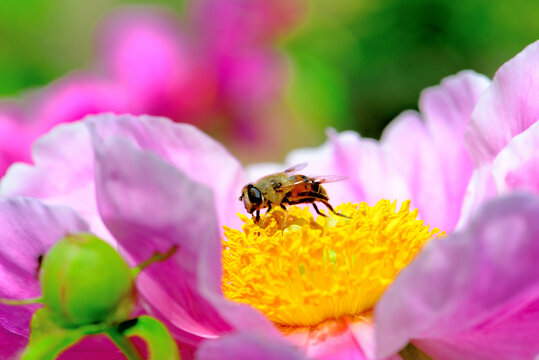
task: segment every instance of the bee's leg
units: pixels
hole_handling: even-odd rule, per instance
[[[331,205],[327,200],[321,199],[317,199],[321,202],[325,204],[332,213],[338,216],[339,216],[351,219],[350,218],[350,217],[340,213],[335,212],[335,211]]]
[[[260,210],[256,210],[255,215],[255,223],[258,224],[260,223]]]
[[[325,217],[328,216],[324,214],[322,213],[321,213],[316,204],[316,203],[313,202],[312,204],[317,214],[321,215],[321,216]]]
[[[280,206],[284,211],[283,222],[282,231],[284,234],[284,229],[285,229],[287,225],[288,211],[285,205],[281,203]]]

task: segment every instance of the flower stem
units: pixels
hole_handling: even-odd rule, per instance
[[[144,269],[154,263],[164,261],[174,254],[178,247],[177,245],[174,245],[165,253],[156,252],[147,260],[143,262],[134,268],[132,268],[132,272],[134,278],[135,277]]]
[[[110,329],[105,332],[118,347],[126,357],[129,360],[144,360],[142,356],[131,340],[118,331],[115,327],[114,329]]]

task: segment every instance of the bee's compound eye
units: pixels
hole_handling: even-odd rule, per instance
[[[252,185],[249,185],[248,188],[248,193],[249,201],[254,204],[258,204],[262,203],[262,196],[261,192],[257,188]]]

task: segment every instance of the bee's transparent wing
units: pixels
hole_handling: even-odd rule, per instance
[[[285,170],[284,169],[284,173],[286,173],[291,174],[299,171],[305,168],[308,164],[309,163],[305,162],[290,167]]]
[[[323,183],[327,183],[336,182],[348,179],[348,177],[347,176],[333,175],[326,175],[322,176],[310,176],[309,179],[314,182],[322,184]]]
[[[325,176],[306,176],[302,179],[295,181],[295,182],[282,187],[280,190],[288,190],[294,188],[295,186],[307,183],[318,183],[318,184],[335,182],[345,180],[349,178],[345,176],[333,175],[327,175]]]

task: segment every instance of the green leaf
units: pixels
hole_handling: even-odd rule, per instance
[[[85,334],[77,329],[64,329],[57,326],[51,319],[49,312],[45,307],[36,311],[32,317],[29,343],[20,360],[53,360],[62,352],[79,341]]]
[[[149,316],[140,316],[142,317],[122,323],[118,326],[117,331],[127,337],[137,336],[143,339],[147,344],[149,352],[149,360],[179,360],[180,357],[176,343],[173,339],[164,325],[157,320]]]
[[[54,320],[54,315],[47,307],[37,310],[34,314],[30,326],[31,331],[28,345],[23,354],[20,360],[43,360],[54,359],[63,351],[75,344],[85,336],[102,332],[109,326],[107,325],[99,324],[77,327],[79,328],[64,328],[59,326]]]

